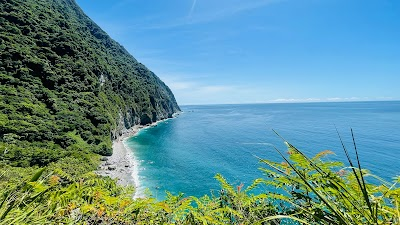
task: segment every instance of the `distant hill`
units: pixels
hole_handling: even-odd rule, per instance
[[[111,144],[122,132],[136,124],[147,124],[162,119],[169,118],[174,113],[180,110],[172,92],[156,75],[140,63],[89,18],[83,12],[73,0],[1,0],[0,6],[0,143],[14,143],[21,148],[12,153],[0,154],[0,160],[8,160],[18,166],[45,165],[65,155],[75,154],[84,149],[104,155],[110,155],[112,151]]]

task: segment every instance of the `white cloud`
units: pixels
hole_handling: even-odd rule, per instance
[[[189,12],[188,17],[189,18],[191,18],[195,8],[197,1],[198,0],[193,0],[192,6]]]
[[[217,2],[213,0],[205,1],[200,1],[194,0],[189,11],[188,16],[182,17],[176,17],[175,20],[170,20],[165,22],[159,23],[154,23],[153,25],[139,26],[145,29],[168,29],[175,28],[188,25],[198,24],[211,22],[230,17],[243,12],[267,6],[284,0],[254,0],[248,1],[236,0],[232,1],[232,0],[219,1]]]
[[[202,77],[204,78],[207,75],[191,74],[171,74],[165,75],[161,77],[167,85],[171,88],[179,104],[185,105],[192,104],[229,104],[252,103],[291,103],[324,102],[335,102],[358,101],[372,101],[393,100],[393,98],[387,97],[374,98],[366,97],[332,97],[320,98],[316,97],[296,98],[279,98],[271,100],[277,93],[272,89],[266,86],[261,89],[256,87],[240,85],[220,84],[204,83]]]
[[[325,100],[330,101],[339,101],[343,99],[338,97],[334,97],[332,98],[328,98]]]
[[[271,102],[282,103],[295,103],[300,102],[298,103],[305,102],[337,102],[356,101],[372,101],[377,100],[375,101],[384,100],[392,100],[395,98],[389,97],[372,98],[366,97],[332,97],[328,98],[281,98],[272,100]]]
[[[242,87],[240,87],[233,85],[229,85],[213,84],[209,82],[204,83],[202,78],[206,77],[206,75],[196,74],[167,74],[159,73],[161,78],[170,88],[174,94],[179,104],[206,104],[229,103],[237,103],[240,95],[246,96],[248,95],[244,93],[246,89]]]
[[[190,89],[196,86],[196,84],[192,82],[178,82],[180,81],[176,82],[172,81],[170,82],[166,82],[169,87],[173,90],[185,90]]]
[[[207,86],[200,86],[197,91],[200,93],[208,94],[212,94],[224,92],[231,91],[234,89],[236,89],[232,86],[214,85],[211,85]]]

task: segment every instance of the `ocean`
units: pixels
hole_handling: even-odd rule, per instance
[[[324,150],[332,150],[336,155],[330,155],[326,160],[339,160],[345,162],[345,157],[336,128],[350,151],[354,155],[350,129],[353,129],[362,167],[383,178],[390,181],[393,177],[400,175],[400,147],[400,101],[375,102],[309,103],[218,105],[181,106],[183,112],[176,118],[161,122],[156,126],[141,130],[137,135],[128,139],[125,144],[133,153],[138,170],[134,173],[138,182],[138,193],[150,195],[158,199],[164,199],[166,190],[174,194],[181,192],[188,196],[195,196],[200,197],[206,194],[216,193],[221,189],[214,177],[217,173],[222,174],[232,185],[250,185],[254,179],[264,176],[258,168],[265,166],[259,162],[259,157],[279,162],[283,161],[274,148],[275,147],[283,152],[287,149],[282,140],[273,130],[310,157]]]

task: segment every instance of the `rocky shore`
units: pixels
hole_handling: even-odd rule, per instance
[[[105,156],[101,158],[101,163],[96,173],[103,176],[108,176],[113,179],[117,179],[117,183],[124,186],[132,185],[138,188],[139,184],[138,175],[138,163],[135,159],[133,153],[124,145],[124,141],[128,138],[134,136],[142,129],[149,128],[147,127],[157,126],[158,123],[165,120],[161,120],[154,123],[147,125],[136,125],[129,129],[124,131],[122,135],[117,138],[113,143],[113,154],[110,156]],[[134,197],[139,197],[137,192]]]
[[[151,126],[155,126],[155,122],[154,124],[144,126],[142,125],[136,125],[129,129],[124,131],[122,135],[117,138],[113,143],[113,154],[110,156],[103,156],[101,159],[101,163],[96,173],[103,176],[108,176],[113,179],[117,179],[117,183],[124,186],[129,185],[133,185],[136,187],[139,185],[135,183],[135,180],[133,174],[138,172],[134,170],[137,163],[136,163],[133,156],[132,152],[125,147],[124,142],[126,139],[135,135],[142,129]]]
[[[117,179],[117,183],[124,186],[131,185],[136,185],[133,176],[135,163],[132,154],[124,145],[123,140],[118,140],[113,142],[113,154],[107,157],[105,156],[101,158],[101,163],[96,173],[103,176],[108,176],[113,179]]]

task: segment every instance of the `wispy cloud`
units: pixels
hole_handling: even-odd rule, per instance
[[[234,103],[237,99],[237,95],[241,89],[238,87],[226,85],[206,85],[199,83],[186,83],[187,86],[184,88],[182,88],[185,83],[172,83],[166,85],[169,85],[173,91],[179,103],[184,104],[206,104],[229,103]],[[176,89],[177,86],[183,89]]]
[[[223,85],[203,84],[202,82],[196,81],[188,81],[180,79],[181,78],[167,76],[167,77],[164,76],[162,77],[164,81],[172,90],[189,92],[199,94],[214,94],[223,92],[228,91],[230,91],[236,87],[228,85]]]
[[[182,90],[186,90],[190,89],[194,87],[196,87],[196,83],[190,82],[178,82],[180,81],[176,82],[177,81],[173,82],[167,82],[168,86],[173,90],[177,90],[175,91]]]
[[[219,104],[224,103],[228,104],[249,103],[291,103],[326,102],[341,102],[364,101],[383,101],[396,100],[395,98],[389,97],[325,97],[285,98],[279,98],[273,99],[274,95],[279,95],[272,86],[267,86],[260,89],[258,86],[233,85],[228,82],[222,83],[212,82],[207,78],[214,77],[212,75],[196,74],[167,74],[159,73],[162,79],[172,90],[179,104],[187,105],[194,104]]]
[[[234,90],[235,88],[234,86],[218,85],[210,85],[206,86],[202,86],[198,88],[198,92],[204,93],[207,94],[212,94],[219,93],[223,92],[230,91]]]
[[[280,2],[285,0],[260,0],[244,1],[240,0],[232,1],[222,1],[217,4],[213,1],[207,1],[197,2],[197,0],[194,0],[189,11],[188,16],[184,17],[176,18],[172,20],[162,23],[156,23],[152,25],[148,26],[143,26],[147,29],[170,29],[185,26],[206,23],[222,19],[236,15],[243,12],[267,6],[276,3]],[[196,6],[202,4],[202,10],[196,10],[196,14],[195,12]]]
[[[192,23],[197,23],[208,22],[220,19],[231,16],[247,11],[263,7],[265,7],[274,3],[280,2],[283,0],[254,0],[250,1],[229,1],[224,3],[223,7],[217,9],[209,10],[198,15],[199,16],[190,22]]]
[[[225,99],[225,102],[230,101],[235,101],[240,93],[241,92],[237,90],[243,90],[243,88],[234,85],[224,84],[224,85],[212,83],[211,82],[203,83],[201,77],[205,77],[206,75],[172,74],[168,74],[168,75],[160,73],[161,75],[161,79],[170,87],[174,94],[177,100],[181,104],[207,104],[222,103],[220,99]]]
[[[281,103],[288,102],[316,102],[323,101],[323,99],[317,98],[303,98],[305,99],[297,98],[278,98],[280,99],[275,99],[271,101],[274,102],[283,102]]]
[[[272,102],[281,103],[295,103],[300,102],[298,103],[305,102],[338,102],[357,101],[378,101],[391,100],[395,100],[395,98],[389,97],[379,97],[375,98],[367,97],[332,97],[328,98],[281,98],[273,100],[272,101]]]
[[[197,2],[197,0],[193,0],[192,6],[189,12],[188,17],[189,18],[191,18]]]

